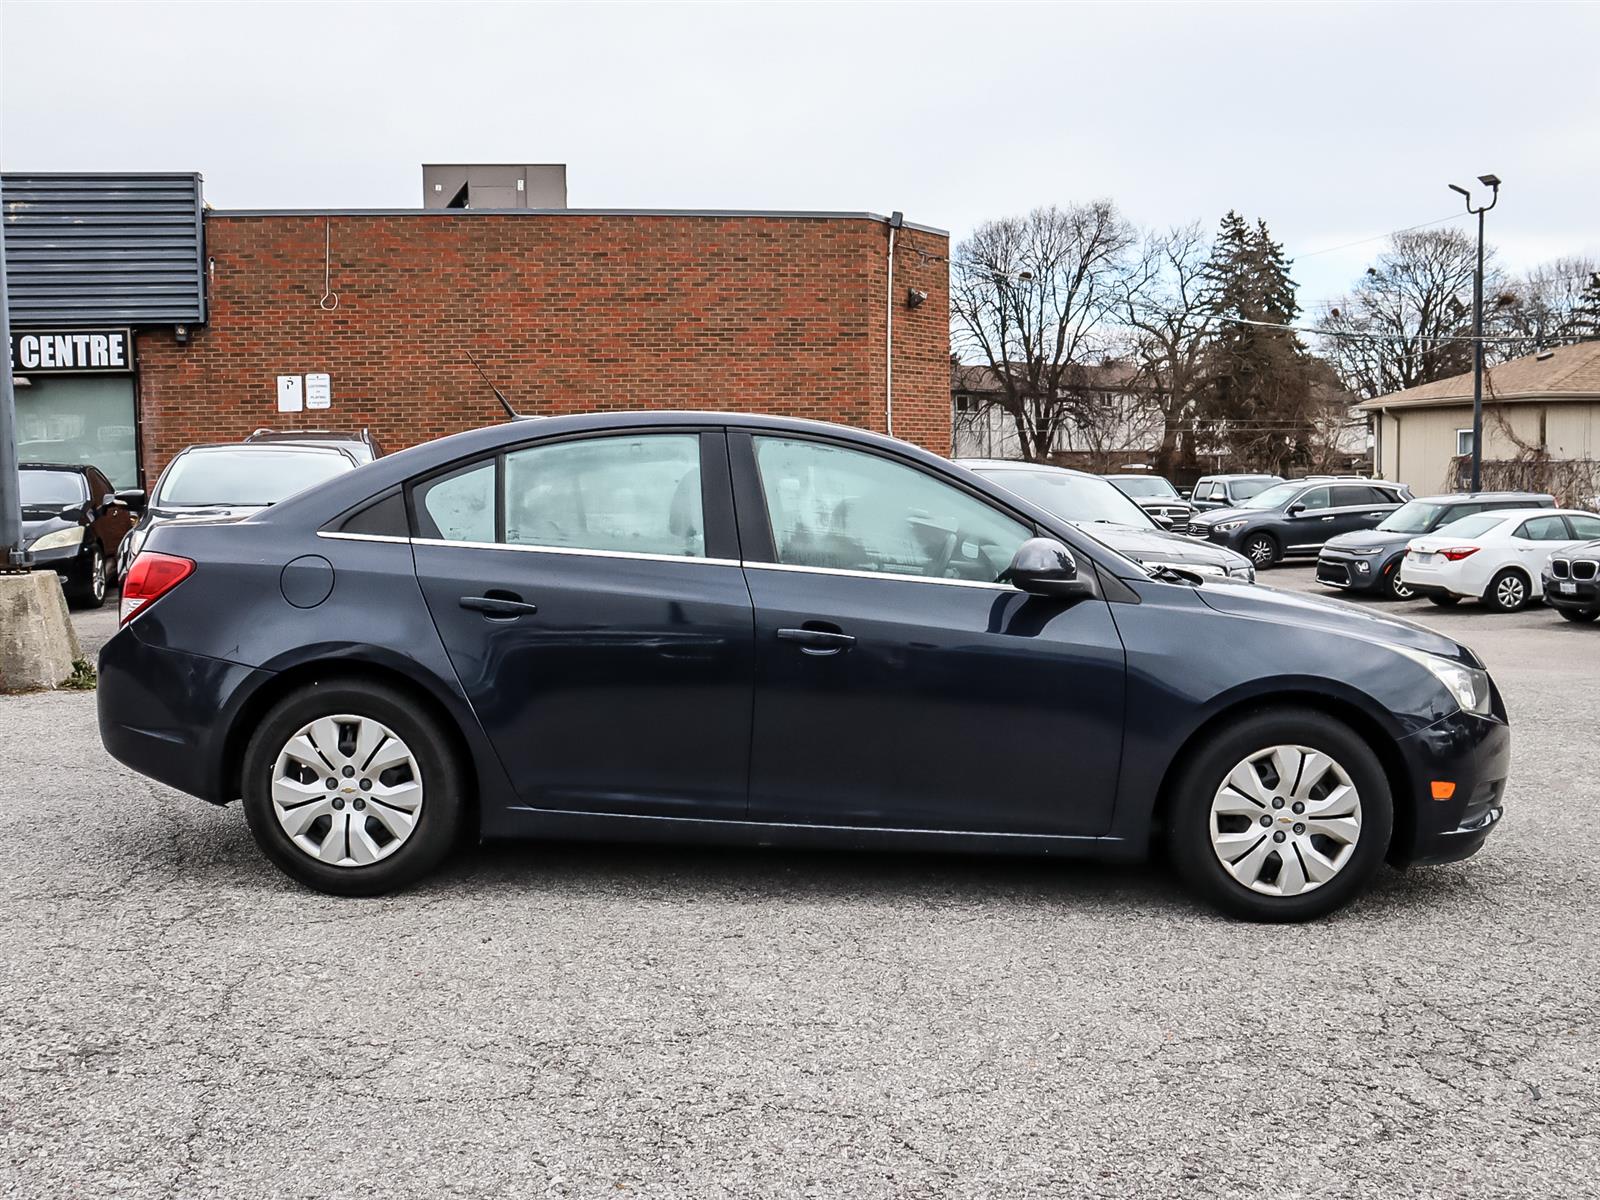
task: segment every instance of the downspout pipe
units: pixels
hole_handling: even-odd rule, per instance
[[[895,289],[895,253],[897,234],[904,224],[903,211],[894,211],[888,221],[889,233],[887,251],[885,395],[886,434],[894,437],[893,414],[893,320]]]

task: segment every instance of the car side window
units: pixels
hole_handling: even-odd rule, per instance
[[[1375,504],[1393,503],[1391,499],[1379,489],[1362,485],[1340,485],[1331,489],[1332,495],[1332,506],[1340,508],[1369,507]]]
[[[1541,541],[1560,541],[1569,540],[1569,534],[1561,517],[1557,516],[1529,518],[1520,526],[1515,535],[1526,540]]]
[[[446,475],[433,478],[417,486],[413,493],[413,508],[419,537],[490,544],[495,541],[495,462],[491,458]]]
[[[1587,540],[1600,539],[1600,517],[1577,514],[1566,517],[1571,528],[1573,537]]]
[[[684,557],[705,557],[699,438],[697,434],[650,434],[596,437],[527,447],[505,455],[505,539],[507,543]]]
[[[1018,546],[1033,535],[1032,529],[964,491],[915,468],[875,454],[816,441],[759,436],[754,438],[756,462],[779,564],[989,582],[1008,566]]]
[[[1440,523],[1441,525],[1450,521],[1454,521],[1486,511],[1486,505],[1479,505],[1469,504],[1449,508],[1447,516]]]
[[[1311,488],[1303,493],[1294,501],[1306,511],[1326,509],[1330,506],[1330,489],[1326,487]]]

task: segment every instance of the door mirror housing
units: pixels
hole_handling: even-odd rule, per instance
[[[1306,511],[1304,504],[1296,503],[1289,506],[1286,511],[1286,515],[1292,518],[1300,516]]]
[[[999,577],[999,582],[1006,582],[1031,595],[1060,599],[1084,598],[1096,595],[1097,591],[1092,574],[1081,574],[1076,559],[1069,548],[1056,539],[1040,537],[1024,541],[1018,548],[1009,566]]]
[[[128,489],[114,493],[114,500],[132,507],[142,506],[146,499],[146,492],[142,489]]]
[[[56,515],[61,519],[81,523],[84,515],[83,508],[81,504],[63,506]]]

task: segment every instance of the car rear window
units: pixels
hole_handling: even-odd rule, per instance
[[[1480,513],[1441,525],[1436,532],[1464,538],[1471,538],[1479,536],[1499,526],[1507,519],[1503,514]]]
[[[173,463],[155,501],[157,505],[189,507],[236,506],[266,506],[355,468],[354,461],[337,451],[294,451],[277,448],[241,448],[194,449],[179,456]]]

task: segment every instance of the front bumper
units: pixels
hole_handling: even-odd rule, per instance
[[[1395,830],[1390,852],[1390,860],[1399,866],[1444,863],[1461,860],[1477,852],[1504,815],[1504,795],[1510,763],[1510,735],[1501,700],[1496,690],[1491,718],[1459,712],[1396,742],[1405,760],[1412,789],[1409,805],[1397,805]],[[1448,785],[1449,797],[1434,799],[1435,785]],[[1408,807],[1413,815],[1409,823],[1403,818]]]
[[[224,777],[227,752],[224,732],[234,726],[233,718],[246,697],[271,676],[271,672],[150,644],[140,639],[132,627],[124,627],[102,647],[98,660],[97,713],[102,744],[114,758],[141,774],[217,805],[236,799]]]
[[[51,569],[62,575],[68,575],[77,568],[84,547],[79,544],[40,551],[31,551],[33,569],[40,570]]]
[[[1359,555],[1325,547],[1319,554],[1315,579],[1323,585],[1356,592],[1381,590],[1393,570],[1398,570],[1398,556],[1386,558],[1381,554]]]
[[[1546,569],[1541,580],[1544,599],[1547,604],[1553,607],[1587,611],[1600,608],[1600,580],[1557,579]]]
[[[1243,526],[1225,532],[1221,532],[1212,527],[1202,526],[1198,528],[1191,523],[1186,535],[1196,540],[1228,548],[1238,552],[1249,526]]]

